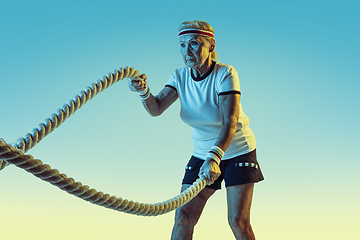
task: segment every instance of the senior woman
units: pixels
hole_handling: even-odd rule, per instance
[[[179,98],[181,103],[181,111],[180,116],[183,121],[192,127],[193,153],[187,165],[182,183],[182,191],[189,187],[198,177],[207,179],[209,184],[191,201],[177,210],[171,240],[192,239],[194,227],[198,221],[207,201],[221,187],[221,183],[224,179],[227,192],[228,220],[230,226],[236,239],[255,239],[250,223],[250,209],[253,195],[254,183],[264,179],[256,157],[256,143],[254,135],[249,126],[249,118],[244,114],[240,101],[240,86],[237,71],[231,66],[214,61],[217,57],[215,50],[214,30],[209,24],[203,21],[183,22],[179,28],[180,49],[186,67],[176,70],[171,76],[164,88],[155,96],[151,94],[147,83],[147,78],[145,74],[141,74],[141,80],[133,80],[129,81],[130,90],[138,92],[145,108],[151,116],[159,116]],[[212,229],[216,228],[216,221]]]

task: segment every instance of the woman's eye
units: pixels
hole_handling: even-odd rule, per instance
[[[191,42],[191,46],[198,46],[199,43],[197,42]]]

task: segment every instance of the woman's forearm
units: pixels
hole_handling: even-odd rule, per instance
[[[159,94],[155,96],[150,93],[149,97],[145,99],[142,99],[142,104],[143,102],[144,107],[151,116],[158,116],[162,114],[172,103],[176,101],[177,97],[178,97],[176,91],[171,88],[165,87]]]
[[[150,96],[146,99],[142,99],[142,102],[144,107],[149,114],[153,117],[161,115],[162,112],[158,109],[160,109],[158,101],[157,101],[155,96],[153,96],[150,92]]]
[[[219,147],[225,152],[229,147],[232,141],[237,129],[237,121],[234,120],[234,121],[227,123],[223,124],[222,128],[216,143],[214,144]]]

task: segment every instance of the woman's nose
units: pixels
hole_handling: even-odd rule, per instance
[[[190,45],[187,45],[186,48],[186,53],[192,53]]]

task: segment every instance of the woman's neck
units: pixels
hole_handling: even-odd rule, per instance
[[[196,74],[194,74],[196,78],[200,78],[201,77],[209,71],[211,67],[212,63],[211,59],[209,57],[202,65],[198,67],[194,67],[193,69],[195,73]]]

